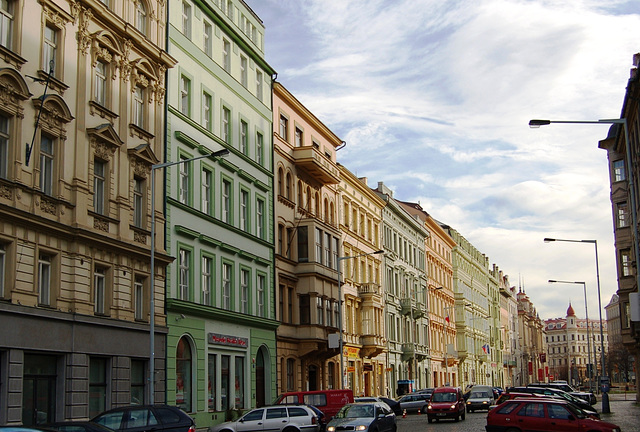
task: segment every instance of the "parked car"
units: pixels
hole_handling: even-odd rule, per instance
[[[159,432],[195,432],[195,424],[193,419],[186,413],[178,407],[163,405],[134,405],[111,409],[93,418],[91,422],[96,423],[114,431],[123,432],[137,432],[153,430]]]
[[[286,406],[280,405],[271,406],[254,409],[245,414],[235,421],[225,422],[208,428],[208,432],[231,432],[269,430],[274,432],[287,430],[287,432],[319,432],[320,427],[316,413],[309,407],[305,405]]]
[[[385,403],[389,406],[396,416],[402,415],[402,409],[398,401],[389,398],[383,397],[375,397],[369,396],[371,397],[358,397],[354,398],[355,402],[381,402]]]
[[[519,398],[528,398],[530,399],[534,397],[539,398],[547,398],[563,400],[571,403],[564,398],[558,394],[529,393],[507,391],[500,396],[495,405],[492,406],[491,409],[500,404],[508,400]],[[595,419],[599,419],[599,414],[594,410],[588,411],[574,404],[572,404],[576,409],[581,411],[584,415]]]
[[[494,402],[493,393],[485,390],[478,390],[472,389],[469,397],[466,401],[466,412],[473,412],[479,410],[484,410],[489,411],[489,407],[493,405]]]
[[[593,407],[587,402],[581,399],[575,397],[568,393],[558,389],[550,388],[531,387],[527,386],[528,387],[514,387],[509,390],[512,391],[527,393],[534,393],[541,394],[549,396],[554,396],[559,397],[567,401],[572,403],[580,408],[590,415],[596,416],[599,419],[599,415],[594,407]]]
[[[283,404],[289,405],[294,404],[301,404],[314,406],[321,410],[325,415],[327,420],[330,420],[345,404],[354,402],[353,390],[347,389],[340,389],[338,390],[328,390],[310,391],[290,392],[284,393],[278,396],[274,402],[274,405]]]
[[[487,418],[486,432],[502,432],[506,430],[523,431],[531,430],[542,431],[554,431],[563,432],[567,431],[620,432],[620,428],[614,424],[586,417],[569,403],[562,400],[538,398],[530,399],[514,399],[506,402],[489,411]]]
[[[590,405],[594,405],[597,401],[595,394],[592,392],[586,392],[578,391],[565,382],[560,382],[554,381],[547,383],[542,382],[540,383],[533,383],[526,385],[533,387],[552,388],[562,390],[580,399],[586,400]]]
[[[430,424],[434,419],[438,421],[442,419],[454,419],[455,421],[464,420],[466,415],[465,407],[465,403],[462,392],[459,388],[449,387],[439,387],[441,388],[436,388],[431,396],[427,409],[428,421]]]
[[[407,413],[412,412],[417,412],[426,413],[429,399],[429,395],[422,393],[411,393],[401,396],[398,400],[400,406],[403,411],[406,410]]]
[[[111,429],[94,422],[88,421],[65,421],[59,422],[50,423],[43,426],[50,430],[60,432],[112,432]]]
[[[386,403],[378,402],[359,402],[345,405],[327,425],[327,432],[345,431],[396,432],[397,428],[396,421],[396,416]]]
[[[421,389],[416,391],[416,393],[426,394],[430,397],[434,390],[434,388],[424,388],[426,389]]]

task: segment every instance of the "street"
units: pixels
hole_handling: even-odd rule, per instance
[[[450,432],[481,432],[485,431],[486,419],[486,412],[466,413],[466,420],[458,422],[451,420],[443,420],[438,423],[428,423],[426,414],[419,415],[415,414],[409,415],[405,418],[398,418],[397,422],[398,432],[415,432],[423,430]],[[623,432],[640,432],[640,406],[636,404],[631,400],[626,400],[615,398],[610,401],[611,414],[601,414],[602,420],[613,423],[619,426]],[[595,406],[600,413],[601,411],[601,402],[599,401]]]

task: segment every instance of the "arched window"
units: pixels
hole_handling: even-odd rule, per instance
[[[136,3],[135,22],[135,26],[137,30],[146,35],[147,27],[147,8],[145,4],[142,0],[137,0]]]
[[[315,213],[316,217],[319,217],[321,213],[320,210],[320,197],[319,193],[316,193],[315,196]]]
[[[311,200],[312,196],[311,194],[311,190],[309,186],[307,186],[306,195],[307,193],[307,204],[306,209],[309,211],[311,211]]]
[[[334,204],[332,201],[330,204],[329,210],[330,208],[330,224],[333,225],[335,224],[335,217]]]
[[[291,174],[288,172],[287,171],[286,178],[286,198],[290,200],[291,200],[291,181],[292,183]]]
[[[298,205],[303,208],[304,207],[303,196],[303,192],[302,183],[299,181],[298,180],[297,187],[298,201]]]
[[[176,351],[176,405],[187,412],[192,412],[192,353],[190,344],[187,338],[183,336],[179,341]]]
[[[278,195],[281,196],[283,195],[283,170],[280,166],[278,169],[278,175],[277,179],[278,183]]]
[[[325,197],[324,204],[324,220],[325,222],[329,222],[329,210],[328,201]]]

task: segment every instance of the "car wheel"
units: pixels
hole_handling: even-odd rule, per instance
[[[433,421],[433,419],[432,418],[428,418],[428,423],[432,423]]]
[[[459,422],[460,420],[461,415],[456,415],[456,417],[454,419],[455,422]]]
[[[288,427],[284,429],[283,432],[298,432],[300,431],[296,428],[292,427]]]
[[[466,412],[465,414],[464,410],[461,416],[461,419],[464,420],[465,420],[466,416]]]
[[[511,429],[507,429],[506,432],[522,432],[519,429],[515,428],[509,428]]]

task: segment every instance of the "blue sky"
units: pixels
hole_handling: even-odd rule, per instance
[[[606,152],[596,147],[609,131],[606,125],[553,125],[534,130],[528,127],[528,119],[589,120],[619,117],[634,52],[640,52],[640,3],[635,0],[393,0],[246,0],[266,25],[266,60],[278,71],[278,80],[348,145],[338,152],[338,161],[360,177],[367,177],[372,188],[382,180],[401,201],[417,201],[435,218],[455,228],[509,276],[512,285],[523,285],[542,318],[564,316],[570,300],[579,316],[585,316],[582,285],[548,284],[548,279],[586,281],[591,318],[598,318],[594,245],[567,243],[543,243],[543,237],[598,240],[602,304],[606,306],[617,287]]]

